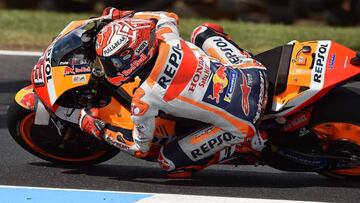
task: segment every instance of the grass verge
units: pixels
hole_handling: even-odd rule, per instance
[[[225,30],[240,46],[253,52],[258,53],[288,42],[294,39],[301,41],[315,40],[320,39],[330,39],[336,41],[353,49],[360,50],[360,27],[330,27],[322,25],[308,25],[294,26],[280,25],[258,24],[224,21],[218,21],[202,19],[190,19],[182,18],[180,21],[180,29],[181,35],[184,39],[188,40],[191,32],[195,27],[205,21],[215,22],[224,26]],[[85,19],[95,14],[87,14],[61,13],[37,11],[0,10],[0,28],[1,32],[0,43],[0,49],[37,50],[42,50],[47,47],[53,37],[57,35],[71,20]]]

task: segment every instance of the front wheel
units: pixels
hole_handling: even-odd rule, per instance
[[[83,133],[78,129],[74,128],[68,129],[69,132],[65,135],[61,137],[58,133],[56,127],[50,120],[49,125],[44,126],[42,125],[34,125],[35,112],[23,108],[15,102],[8,108],[7,120],[8,130],[13,138],[19,145],[32,154],[44,160],[59,164],[72,165],[89,165],[101,163],[115,156],[120,150],[101,142],[90,136]]]

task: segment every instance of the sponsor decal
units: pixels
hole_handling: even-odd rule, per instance
[[[202,87],[200,88],[205,88],[205,86],[207,82],[210,77],[211,72],[209,67],[206,65],[203,57],[199,57],[198,65],[195,73],[190,83],[190,85],[188,89],[189,92],[194,92],[197,86]]]
[[[23,96],[19,102],[20,103],[24,105],[28,108],[32,110],[34,109],[34,93],[30,92],[32,93],[28,93]]]
[[[73,75],[75,75],[75,73],[73,69],[74,68],[69,67],[65,67],[64,72],[64,76]]]
[[[218,105],[220,101],[220,94],[223,93],[224,89],[227,87],[228,83],[227,75],[226,71],[226,67],[222,65],[220,65],[220,66],[215,72],[212,78],[213,85],[212,86],[212,94],[208,95],[207,98],[211,100],[214,100]]]
[[[306,135],[311,132],[310,131],[310,129],[309,131],[306,127],[302,127],[299,132],[299,136],[301,137]]]
[[[223,52],[225,56],[229,61],[230,63],[235,64],[239,64],[240,62],[240,58],[242,58],[242,57],[237,55],[236,53],[237,49],[227,41],[220,37],[218,38],[213,39],[213,41],[217,47],[219,47],[222,52]]]
[[[138,55],[139,59],[135,60],[131,63],[129,68],[128,69],[118,73],[118,74],[122,74],[123,76],[127,76],[132,73],[133,73],[134,70],[139,67],[148,59],[146,55],[145,54],[141,54],[139,57]]]
[[[302,112],[301,112],[295,115],[287,121],[283,128],[282,127],[281,131],[286,132],[293,132],[298,129],[302,127],[307,125],[309,121],[311,115],[310,112],[306,111]]]
[[[84,74],[91,73],[91,67],[87,66],[82,66],[76,67],[78,66],[74,66],[72,67],[66,67],[64,71],[64,76],[73,75],[80,74]]]
[[[334,68],[336,59],[336,54],[332,54],[330,58],[329,64],[329,68],[332,69]]]
[[[148,46],[148,42],[146,41],[142,41],[139,46],[135,49],[135,54],[138,55],[142,53]]]
[[[116,41],[112,43],[111,43],[104,48],[103,52],[103,56],[110,56],[117,52],[119,48],[125,46],[128,42],[129,41],[128,37],[127,37],[123,35],[115,34],[113,37],[112,41]]]
[[[220,134],[204,143],[199,146],[199,148],[192,150],[190,153],[193,159],[197,159],[213,149],[217,146],[221,145],[225,142],[231,142],[231,141],[236,139],[236,137],[232,135],[232,134],[228,132],[223,132],[225,133]]]
[[[229,78],[229,85],[226,92],[224,100],[225,101],[229,103],[231,102],[232,98],[235,88],[237,80],[237,78],[238,76],[236,71],[232,70],[231,70]]]
[[[326,64],[326,60],[328,55],[329,47],[330,49],[330,44],[328,43],[324,43],[323,41],[319,41],[319,43],[316,56],[314,63],[313,74],[313,82],[317,83],[318,84],[323,84],[325,70]]]
[[[242,93],[242,99],[241,103],[242,105],[242,109],[245,115],[248,116],[250,112],[249,96],[251,91],[251,87],[248,84],[247,78],[246,78],[245,74],[241,71],[240,70],[242,77],[242,84],[240,84],[240,88]]]
[[[303,56],[299,56],[296,60],[296,64],[299,65],[306,65],[306,58]]]
[[[52,79],[52,71],[51,60],[53,45],[51,45],[48,49],[46,54],[45,61],[45,70],[46,80],[47,82]]]
[[[113,138],[105,134],[104,139],[106,141],[110,144],[124,151],[130,151],[130,147],[127,145],[121,142],[117,142],[113,140]]]
[[[49,97],[50,105],[54,104],[55,100],[56,102],[57,97],[54,85],[54,83],[52,75],[52,67],[51,65],[52,51],[54,44],[51,44],[47,50],[46,54],[45,55],[45,61],[44,65],[45,79],[47,84],[46,85]]]
[[[158,80],[157,82],[163,89],[167,89],[168,86],[175,75],[176,72],[179,67],[180,64],[183,57],[183,54],[181,50],[180,44],[175,45],[177,46],[172,46],[170,53],[170,56],[167,63],[165,68]]]
[[[60,62],[59,65],[62,66],[66,66],[70,64],[71,63],[67,61],[65,62]]]
[[[86,76],[84,75],[76,75],[72,77],[72,82],[75,83],[81,83],[86,82]]]

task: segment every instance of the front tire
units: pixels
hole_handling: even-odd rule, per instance
[[[25,109],[15,102],[8,108],[7,119],[7,123],[10,134],[15,141],[24,149],[34,155],[44,160],[58,164],[71,165],[91,165],[100,163],[110,159],[116,155],[119,151],[118,149],[104,143],[99,142],[94,138],[81,132],[79,129],[72,129],[72,133],[67,136],[61,136],[57,133],[57,129],[54,124],[50,121],[48,126],[42,126],[34,125],[35,112],[30,110]]]

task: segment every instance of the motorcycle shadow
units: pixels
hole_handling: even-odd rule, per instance
[[[337,180],[324,177],[315,173],[283,172],[262,172],[246,170],[233,170],[211,169],[206,169],[193,175],[193,178],[183,179],[176,179],[168,178],[165,173],[156,167],[126,165],[118,165],[104,164],[93,166],[80,167],[66,166],[62,166],[45,162],[37,162],[30,165],[51,167],[60,169],[64,169],[63,174],[84,174],[90,176],[103,177],[107,177],[112,180],[125,181],[148,184],[152,184],[167,186],[180,186],[203,187],[234,187],[255,188],[259,187],[264,188],[291,188],[316,187],[360,188],[360,178],[354,178],[343,180]]]

